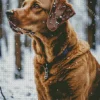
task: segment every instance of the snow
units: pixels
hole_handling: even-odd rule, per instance
[[[8,52],[7,50],[5,40],[4,38],[1,39],[2,51],[2,60],[0,57],[0,86],[2,89],[2,91],[7,100],[37,100],[36,88],[35,85],[34,78],[34,74],[33,69],[34,71],[33,61],[34,55],[34,51],[32,52],[28,51],[30,50],[24,47],[22,47],[23,53],[24,54],[23,57],[22,65],[23,67],[23,73],[24,77],[25,78],[21,79],[16,80],[14,77],[15,69],[15,56],[14,52],[15,52],[14,46],[15,44],[14,35],[15,35],[13,31],[10,28],[5,14],[6,8],[7,10],[6,6],[3,6],[3,13],[4,11],[3,16],[4,16],[3,19],[3,23],[2,25],[3,29],[3,33],[7,32],[6,36],[7,34],[8,43],[9,47],[8,45]],[[11,0],[9,1],[10,3],[10,9],[15,8],[19,5],[18,4],[16,0]],[[3,1],[3,5],[6,5],[7,0],[1,0]],[[24,36],[21,36],[21,40],[23,43],[24,39]],[[0,100],[3,100],[3,98],[0,92]]]
[[[86,1],[87,0],[81,0],[83,1],[79,0],[71,0],[71,3],[76,13],[75,16],[74,16],[70,19],[72,26],[73,24],[74,29],[77,33],[78,37],[82,39],[87,40],[86,36],[85,32],[86,34],[86,31],[87,25],[90,19],[88,17],[87,9],[86,4],[87,6]]]
[[[8,41],[8,45],[9,43],[8,52],[5,45],[5,42],[4,37],[1,41],[2,47],[2,58],[0,58],[0,85],[2,89],[3,93],[5,96],[7,100],[37,100],[36,85],[35,87],[34,76],[34,67],[33,65],[34,51],[30,52],[30,50],[28,48],[22,47],[23,53],[23,58],[24,58],[22,62],[23,70],[23,76],[25,78],[16,80],[14,78],[15,67],[14,46],[15,43],[14,38],[14,34],[11,29],[10,29],[8,25],[7,19],[4,15],[4,22],[2,26],[2,27],[6,28],[4,29],[8,34],[7,33]],[[73,5],[74,3],[74,8],[76,12],[76,14],[75,16],[71,18],[71,23],[72,23],[75,30],[78,34],[78,37],[83,39],[86,40],[86,35],[84,30],[86,29],[87,22],[90,22],[88,18],[87,19],[86,6],[86,0],[85,0],[81,2],[80,0],[76,0],[74,1],[72,0]],[[99,43],[96,47],[96,50],[91,50],[92,53],[98,61],[100,64],[100,47]],[[18,0],[10,0],[10,8],[16,8],[18,4],[17,2],[14,2]],[[24,40],[24,36],[22,36],[21,39],[22,42]],[[0,100],[3,100],[1,93],[0,95]],[[98,35],[100,32],[100,28],[98,28]],[[4,4],[8,1],[4,0],[3,0],[5,2],[3,2]],[[4,8],[4,12],[5,10],[7,8]],[[78,23],[77,21],[78,19]]]
[[[99,63],[100,65],[100,45],[96,45],[96,50],[91,49],[91,52],[96,59]]]
[[[3,59],[0,60],[0,85],[2,88],[3,93],[5,96],[7,100],[37,100],[36,88],[35,86],[34,79],[34,75],[33,70],[34,70],[33,66],[34,68],[33,63],[33,57],[32,53],[28,53],[31,52],[27,49],[23,52],[27,55],[24,56],[24,60],[23,60],[24,62],[23,67],[24,65],[24,70],[23,72],[24,78],[22,79],[15,80],[14,77],[15,66],[12,54],[9,55]],[[0,94],[0,100],[3,100],[2,96]]]

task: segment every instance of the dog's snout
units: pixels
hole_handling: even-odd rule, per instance
[[[6,13],[7,17],[10,17],[14,15],[14,11],[12,10],[7,10]]]

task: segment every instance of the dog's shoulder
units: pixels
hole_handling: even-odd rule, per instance
[[[82,40],[78,40],[78,41],[75,47],[68,53],[67,58],[70,58],[67,60],[68,62],[71,61],[73,59],[77,58],[83,55],[83,57],[85,53],[86,54],[88,52],[90,52],[90,47],[88,43]]]

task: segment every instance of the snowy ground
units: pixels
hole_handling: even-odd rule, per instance
[[[3,22],[2,26],[6,32],[7,34],[8,39],[8,43],[9,47],[8,46],[8,51],[6,51],[5,42],[3,37],[1,41],[2,43],[2,59],[0,59],[0,86],[2,89],[4,96],[5,94],[6,100],[37,100],[36,88],[35,85],[34,81],[33,64],[32,66],[33,62],[34,52],[32,52],[30,53],[29,49],[27,49],[24,47],[22,47],[22,50],[24,54],[23,57],[24,58],[22,63],[24,68],[23,72],[24,78],[21,80],[15,80],[14,78],[15,66],[14,47],[15,42],[14,38],[14,34],[10,28],[8,24],[8,23],[5,13],[6,9],[7,9],[5,5],[6,5],[7,0],[2,0],[4,6],[3,7],[3,13],[4,11],[3,16],[4,16],[3,18]],[[16,0],[10,0],[9,3],[10,3],[9,8],[9,9],[13,9],[17,7],[18,5],[18,1]],[[1,92],[0,95],[0,100],[5,100],[2,97]],[[23,36],[21,40],[24,41]]]
[[[0,60],[0,85],[2,88],[3,93],[5,96],[7,100],[37,100],[36,90],[34,81],[33,70],[32,60],[33,58],[32,54],[29,53],[29,50],[26,49],[24,52],[26,54],[24,58],[25,58],[24,61],[24,65],[23,63],[24,68],[23,75],[24,75],[24,79],[19,80],[21,79],[15,80],[14,77],[14,70],[15,72],[14,61],[13,56],[10,55],[6,57],[5,58]],[[0,100],[3,100],[1,93],[0,95]]]

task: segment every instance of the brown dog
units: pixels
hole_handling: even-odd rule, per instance
[[[9,11],[7,11],[7,17],[8,15],[10,25],[13,30],[18,33],[26,33],[32,37],[33,41],[33,46],[36,53],[35,60],[34,58],[35,76],[35,80],[37,88],[38,94],[38,100],[100,100],[100,74],[99,70],[100,66],[90,52],[90,48],[88,44],[84,41],[78,39],[76,35],[76,33],[70,24],[68,20],[71,16],[72,17],[75,13],[71,5],[64,0],[25,0],[21,8],[15,10]]]

